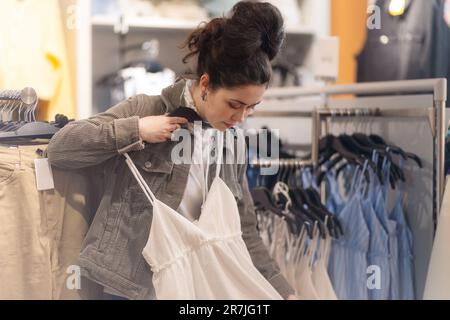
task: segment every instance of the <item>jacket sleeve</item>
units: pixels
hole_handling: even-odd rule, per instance
[[[289,295],[294,294],[294,291],[282,274],[277,264],[270,256],[261,238],[257,229],[257,221],[253,201],[250,194],[246,175],[246,165],[242,165],[239,174],[239,179],[243,194],[242,199],[238,203],[239,210],[241,218],[241,225],[244,241],[250,254],[253,263],[260,272],[272,285],[279,293],[285,300]]]
[[[131,151],[138,151],[144,149],[144,144],[139,134],[139,115],[144,106],[143,95],[137,95],[117,104],[104,112],[84,120],[75,121],[68,124],[56,133],[50,141],[47,150],[47,155],[50,163],[58,168],[67,169],[78,169],[97,165],[119,154]],[[157,108],[155,103],[146,106],[146,108],[154,108],[149,112],[157,114]]]

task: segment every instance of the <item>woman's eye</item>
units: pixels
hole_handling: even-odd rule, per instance
[[[229,103],[229,106],[234,109],[238,109],[240,106],[236,104],[232,103]]]
[[[251,107],[250,106],[247,110],[248,113],[251,114],[255,111],[255,106]]]

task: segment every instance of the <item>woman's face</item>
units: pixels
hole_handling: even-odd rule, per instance
[[[213,91],[208,91],[203,112],[206,119],[214,128],[223,131],[243,122],[249,114],[253,112],[255,108],[261,101],[266,90],[266,85],[247,85],[231,89],[220,88]]]

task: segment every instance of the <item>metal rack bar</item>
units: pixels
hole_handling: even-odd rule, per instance
[[[254,160],[249,164],[253,167],[271,167],[275,166],[284,167],[306,167],[311,166],[313,165],[312,161],[308,160],[298,159],[281,159],[267,160],[261,159],[259,160]]]
[[[433,192],[433,213],[436,222],[444,191],[444,161],[445,139],[445,103],[447,99],[447,80],[443,78],[433,79],[395,81],[363,83],[348,85],[338,85],[303,88],[294,87],[286,88],[274,88],[267,91],[264,99],[285,99],[312,96],[322,96],[324,100],[324,108],[316,108],[314,112],[302,111],[263,111],[257,112],[252,116],[259,117],[311,117],[313,122],[312,131],[312,160],[314,164],[318,164],[318,143],[321,133],[322,118],[332,116],[330,110],[325,108],[329,97],[337,95],[365,95],[365,97],[376,95],[421,94],[433,94],[433,107],[410,109],[376,109],[371,116],[380,117],[427,117],[429,122],[434,141],[433,179],[434,183]],[[363,116],[354,111],[344,116]]]
[[[290,87],[284,88],[275,88],[268,90],[264,97],[267,98],[291,98],[305,96],[314,96],[323,95],[327,96],[331,95],[352,94],[387,94],[422,93],[433,93],[434,99],[436,101],[444,101],[447,99],[446,86],[446,78],[439,78],[437,79],[407,80],[403,81],[391,81],[381,82],[361,83],[349,85],[334,85],[322,87],[314,86],[307,88]]]
[[[311,111],[267,111],[261,110],[263,111],[258,111],[253,113],[250,117],[292,117],[309,118],[311,117],[313,112]]]
[[[352,109],[344,111],[341,109],[315,109],[313,117],[313,147],[316,146],[313,151],[312,160],[314,166],[318,166],[318,147],[322,131],[322,122],[325,118],[334,117],[401,117],[408,118],[427,117],[429,122],[431,131],[435,142],[434,180],[435,184],[434,193],[436,211],[434,214],[436,219],[440,208],[441,199],[443,192],[443,181],[442,177],[444,170],[444,166],[443,151],[445,147],[445,140],[440,133],[446,120],[441,121],[443,116],[438,116],[438,108],[433,108],[389,109],[381,109],[377,108],[363,109]],[[445,108],[445,102],[441,105]],[[444,108],[441,112],[445,112]]]
[[[435,176],[435,185],[437,186],[437,190],[434,190],[433,197],[436,204],[436,210],[434,214],[435,219],[435,223],[437,223],[437,217],[439,213],[444,193],[445,185],[445,138],[447,129],[445,125],[445,118],[446,98],[434,101],[435,116],[436,130],[436,134],[434,137],[434,161],[433,161]],[[436,224],[435,229],[436,231]]]
[[[38,99],[36,92],[33,88],[28,87],[21,90],[0,90],[0,100],[9,101],[16,101],[21,102],[27,105],[32,105],[36,103],[37,103]]]

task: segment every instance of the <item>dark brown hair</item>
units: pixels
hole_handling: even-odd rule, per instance
[[[191,33],[182,47],[187,47],[190,52],[182,59],[185,64],[190,57],[197,57],[196,70],[196,75],[198,79],[205,73],[209,75],[211,89],[216,89],[221,87],[230,88],[245,85],[255,85],[268,84],[272,74],[271,62],[275,57],[280,49],[285,37],[283,25],[283,19],[279,10],[269,3],[249,1],[241,1],[234,5],[228,17],[216,18],[202,25]]]

